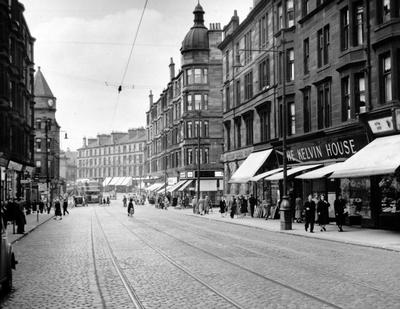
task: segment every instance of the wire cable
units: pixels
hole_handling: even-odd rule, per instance
[[[125,67],[122,79],[120,84],[122,85],[124,82],[127,72],[131,59],[136,42],[141,25],[143,18],[148,2],[148,0],[146,0],[142,12],[139,22],[131,48],[127,63]]]

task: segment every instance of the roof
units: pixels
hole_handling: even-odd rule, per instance
[[[38,70],[35,75],[34,80],[34,95],[37,97],[49,97],[54,98],[54,96],[49,86],[40,69],[38,66]]]
[[[198,4],[195,9],[193,13],[195,15],[194,24],[186,35],[184,40],[183,40],[181,49],[181,53],[190,51],[195,50],[209,50],[209,45],[208,30],[204,24],[204,11],[200,4]]]

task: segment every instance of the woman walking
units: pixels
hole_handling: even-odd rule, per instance
[[[297,223],[301,223],[302,221],[303,203],[303,202],[300,196],[295,199],[295,220]]]
[[[326,231],[326,224],[329,224],[329,208],[330,204],[325,200],[325,197],[323,193],[320,197],[320,199],[317,205],[318,221],[321,228],[321,232],[324,231]]]
[[[220,208],[221,217],[225,217],[226,213],[226,203],[224,195],[221,199],[219,204]]]
[[[230,217],[233,219],[236,212],[237,204],[235,197],[232,196],[231,200],[229,202],[230,213]]]

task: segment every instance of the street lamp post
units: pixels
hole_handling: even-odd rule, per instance
[[[45,146],[46,154],[46,178],[47,198],[47,204],[50,202],[50,208],[52,204],[52,193],[51,195],[49,184],[50,184],[49,165],[49,154],[48,135],[49,125],[51,125],[51,119],[46,119],[45,124],[45,130],[46,148]],[[47,205],[48,207],[49,207],[49,205]]]
[[[200,163],[201,165],[200,156],[200,135],[201,131],[200,128],[201,114],[199,109],[198,114],[198,118],[197,137],[197,201],[201,200],[200,199]]]

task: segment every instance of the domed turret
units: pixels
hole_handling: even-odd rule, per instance
[[[194,20],[194,24],[183,40],[181,49],[181,53],[197,50],[209,50],[209,45],[208,30],[204,24],[204,11],[200,4],[198,4],[195,9],[193,13],[195,17]]]

